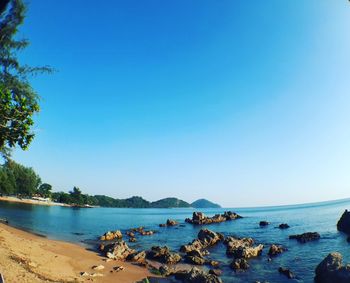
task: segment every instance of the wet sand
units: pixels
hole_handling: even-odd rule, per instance
[[[0,224],[0,272],[4,277],[6,283],[29,282],[117,282],[123,283],[134,282],[139,281],[146,277],[151,275],[147,269],[125,262],[120,262],[116,261],[104,262],[105,258],[92,251],[89,251],[82,247],[74,244],[60,241],[52,240],[17,229],[4,224]],[[110,272],[116,266],[123,266],[124,270],[117,272]],[[102,270],[93,270],[92,266],[102,265],[106,268]],[[102,276],[92,277],[92,273],[102,274]],[[81,272],[85,272],[89,274],[88,276],[80,276]]]

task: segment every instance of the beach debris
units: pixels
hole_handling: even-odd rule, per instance
[[[125,269],[124,266],[117,266],[113,267],[113,269],[115,272],[119,272],[124,270]]]
[[[243,258],[239,258],[235,259],[231,262],[230,267],[235,270],[245,270],[249,268],[249,265],[247,260]]]
[[[165,224],[159,224],[160,227],[162,227],[175,226],[179,224],[177,221],[170,219],[169,218]]]
[[[286,248],[282,247],[284,246],[272,244],[270,247],[269,252],[268,250],[268,255],[271,256],[276,256],[280,254],[285,251],[286,251]]]
[[[295,276],[290,270],[290,269],[285,268],[281,267],[280,266],[278,270],[279,272],[280,273],[284,275],[289,279],[291,279],[295,278]]]
[[[130,255],[136,253],[136,251],[128,247],[128,245],[124,242],[126,241],[120,241],[118,242],[112,243],[104,246],[104,249],[102,250],[108,258],[119,260],[124,260]]]
[[[337,227],[338,231],[344,232],[345,233],[349,235],[350,235],[350,211],[347,210],[346,209],[337,223]]]
[[[195,267],[191,268],[193,269],[188,270],[184,270],[178,271],[174,273],[176,279],[184,282],[191,283],[195,283],[199,282],[204,283],[222,283],[222,280],[216,275],[208,273]]]
[[[105,267],[102,265],[96,265],[98,266],[93,266],[92,269],[95,270],[103,270]]]
[[[122,234],[120,230],[115,230],[117,231],[109,231],[102,235],[100,238],[101,241],[110,241],[116,239],[122,239]]]
[[[181,256],[177,253],[170,252],[169,248],[166,246],[162,247],[158,246],[153,246],[150,251],[147,252],[146,255],[149,259],[158,261],[162,263],[171,264],[175,264],[181,260]]]
[[[242,258],[248,258],[260,256],[264,247],[261,243],[260,245],[254,246],[254,240],[251,238],[236,238],[231,236],[227,236],[224,242],[226,246],[226,253],[228,256],[232,256],[237,259]]]
[[[329,283],[342,282],[340,283],[350,282],[350,270],[349,265],[343,265],[342,262],[343,259],[341,254],[337,252],[334,252],[327,255],[315,269],[315,276],[314,281],[317,283]]]
[[[301,243],[305,243],[311,241],[319,240],[320,238],[320,234],[316,232],[306,232],[306,233],[295,235],[291,235],[290,234],[289,239],[295,239],[299,242]]]
[[[278,228],[281,229],[287,229],[291,227],[286,223],[283,223],[279,225]]]
[[[238,219],[243,217],[231,211],[227,211],[223,213],[225,214],[217,214],[212,217],[208,217],[206,216],[201,212],[193,212],[192,219],[188,218],[184,220],[188,223],[199,225],[210,224],[215,223],[219,223],[223,222]]]
[[[260,227],[265,227],[269,225],[270,223],[266,221],[260,221],[259,224]]]

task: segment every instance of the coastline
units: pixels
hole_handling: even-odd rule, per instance
[[[122,283],[135,282],[139,281],[148,276],[154,276],[145,268],[141,267],[125,262],[114,261],[106,262],[103,257],[92,251],[87,250],[78,245],[66,242],[48,239],[4,224],[0,224],[0,272],[4,277],[6,282],[12,283],[21,282],[25,283],[38,282],[108,282],[118,282]],[[105,269],[97,271],[92,269],[92,266],[104,265]],[[110,272],[116,266],[123,266],[124,270],[117,272]],[[82,271],[91,274],[102,274],[102,276],[81,276]]]
[[[21,199],[17,197],[4,196],[0,196],[0,201],[10,202],[17,203],[31,204],[36,205],[55,206],[66,206],[70,207],[70,205],[66,204],[49,201],[42,201],[31,199],[29,199],[25,198]]]

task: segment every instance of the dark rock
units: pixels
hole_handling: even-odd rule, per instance
[[[100,240],[103,241],[110,241],[116,239],[120,239],[122,238],[122,234],[121,231],[117,230],[115,231],[109,231],[105,233],[105,234],[100,237]]]
[[[164,276],[169,276],[173,274],[174,274],[175,270],[166,265],[161,265],[158,270],[161,275]]]
[[[166,223],[167,226],[175,226],[179,224],[177,221],[170,219],[168,219]]]
[[[350,282],[350,265],[343,266],[342,261],[342,256],[339,252],[330,253],[316,268],[315,271],[316,277],[315,275],[314,281],[317,283],[346,283]]]
[[[213,274],[210,274],[206,272],[195,267],[194,267],[190,270],[188,270],[178,271],[174,274],[176,279],[183,281],[181,282],[190,283],[222,283],[222,280],[217,276]]]
[[[337,224],[337,228],[338,230],[347,234],[350,234],[350,212],[347,210],[345,210],[338,222]]]
[[[280,254],[286,250],[285,248],[279,245],[273,245],[275,244],[271,245],[270,250],[269,248],[268,255],[271,256],[275,256],[279,254]]]
[[[179,254],[175,253],[171,253],[168,247],[164,246],[165,247],[153,246],[150,251],[147,252],[147,258],[158,261],[163,263],[170,264],[175,264],[181,260],[181,256]]]
[[[207,229],[201,229],[198,234],[198,238],[202,243],[204,247],[212,246],[222,240],[223,240],[223,235],[219,233],[217,233]]]
[[[279,225],[278,228],[283,229],[287,229],[291,227],[286,223],[283,223]]]
[[[210,269],[209,272],[209,274],[212,274],[217,276],[221,276],[222,275],[222,271],[219,269]]]
[[[127,258],[127,260],[137,262],[144,262],[146,259],[146,253],[145,251],[141,251],[141,252],[134,253],[129,255]]]
[[[129,240],[129,242],[135,242],[138,240],[134,237],[130,237]]]
[[[269,222],[265,221],[260,221],[259,226],[261,227],[265,227],[269,225]]]
[[[230,265],[231,268],[235,270],[245,270],[249,268],[249,265],[247,260],[243,258],[237,258],[239,259],[234,259]]]
[[[297,235],[291,235],[290,234],[289,239],[296,239],[297,241],[301,243],[305,243],[311,241],[319,240],[320,238],[320,237],[319,233],[315,232],[309,232],[305,233]]]
[[[284,275],[288,278],[291,279],[295,278],[294,274],[288,269],[281,267],[280,266],[278,270],[279,272],[280,273]]]
[[[196,256],[186,255],[185,257],[185,261],[190,264],[199,265],[204,265],[206,263],[206,259],[202,258],[204,257]]]
[[[211,260],[210,262],[209,260],[209,265],[211,265],[213,267],[217,267],[221,264],[217,261]]]

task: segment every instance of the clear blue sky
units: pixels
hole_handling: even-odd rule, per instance
[[[31,45],[22,55],[23,61],[35,65],[49,64],[58,70],[56,74],[34,78],[33,84],[41,97],[41,111],[36,120],[36,138],[27,152],[17,150],[14,155],[15,160],[35,168],[45,182],[51,183],[55,190],[70,190],[74,185],[91,194],[104,194],[121,198],[139,194],[149,200],[173,196],[189,201],[204,197],[226,206],[248,206],[299,203],[350,197],[350,5],[348,1],[309,0],[305,1],[286,0],[250,1],[246,0],[200,1],[179,0],[175,1],[154,0],[100,1],[85,0],[63,1],[31,0],[29,4],[27,19],[20,33],[31,40]]]

